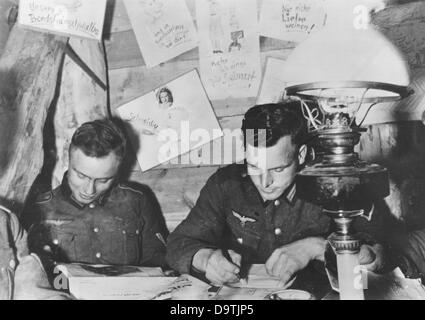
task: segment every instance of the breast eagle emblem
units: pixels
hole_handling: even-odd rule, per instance
[[[242,227],[244,228],[246,223],[249,222],[256,222],[256,219],[251,218],[244,215],[242,215],[232,210],[232,214],[239,220]]]

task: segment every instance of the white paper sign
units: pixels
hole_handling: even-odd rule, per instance
[[[283,60],[271,57],[267,57],[266,66],[259,94],[257,98],[257,104],[276,103],[283,99],[286,86],[287,82],[285,79],[285,61]]]
[[[105,13],[107,0],[20,0],[19,7],[18,23],[23,26],[38,29],[44,31],[64,34],[71,36],[77,36],[92,39],[101,40],[102,36]]]
[[[324,25],[326,21],[325,0],[263,0],[260,17],[260,34],[269,37],[289,41],[300,42],[308,37],[309,34],[321,29]]]
[[[201,76],[210,99],[224,99],[228,97],[256,97],[261,77],[260,51],[257,24],[257,5],[255,0],[196,0],[196,7],[197,22],[200,42],[199,47]]]
[[[137,154],[137,158],[143,172],[144,171],[175,158],[180,155],[197,148],[223,136],[223,133],[196,70],[193,70],[145,95],[120,106],[117,110],[121,118],[129,124],[129,134],[132,139],[133,146]]]
[[[128,15],[145,62],[148,67],[152,67],[171,59],[183,53],[196,47],[198,43],[197,33],[189,11],[184,0],[124,0]]]

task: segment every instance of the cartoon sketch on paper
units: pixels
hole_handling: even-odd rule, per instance
[[[216,0],[208,0],[209,6],[209,36],[212,46],[212,50],[214,54],[219,53],[223,53],[224,49],[223,48],[223,39],[225,38],[225,34],[222,21],[221,12],[221,8],[219,2]]]
[[[230,18],[229,22],[230,28],[230,36],[231,42],[229,46],[228,47],[228,52],[233,52],[231,51],[236,50],[240,51],[242,47],[242,45],[239,41],[244,39],[244,31],[240,30],[240,26],[236,13],[236,8],[232,6],[229,10]]]

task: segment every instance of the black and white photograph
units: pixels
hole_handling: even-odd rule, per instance
[[[156,318],[268,317],[275,308],[282,311],[289,301],[332,301],[417,300],[425,300],[425,0],[0,0],[0,300],[135,301],[143,308],[151,306]]]

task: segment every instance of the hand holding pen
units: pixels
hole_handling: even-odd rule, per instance
[[[241,267],[241,262],[242,258],[241,255],[232,250],[226,250],[216,249],[211,255],[208,260],[206,270],[206,278],[211,281],[212,284],[217,285],[222,285],[226,283],[234,283],[239,281],[240,279],[239,275]]]

